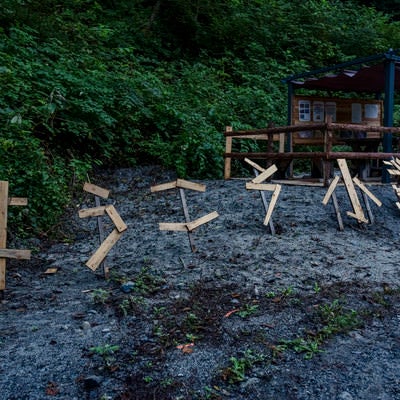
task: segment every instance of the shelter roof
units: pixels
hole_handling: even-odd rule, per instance
[[[397,51],[390,50],[389,52],[362,58],[355,59],[351,61],[307,72],[302,73],[285,78],[283,82],[292,84],[294,89],[301,88],[319,90],[323,90],[353,92],[378,93],[385,91],[385,64],[389,61],[395,62],[395,75],[394,90],[400,90],[400,57]]]

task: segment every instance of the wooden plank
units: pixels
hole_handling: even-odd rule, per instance
[[[96,251],[86,263],[86,264],[91,270],[95,271],[99,266],[107,255],[111,249],[121,237],[123,235],[116,229],[114,229],[102,243]]]
[[[97,206],[99,207],[95,207],[86,209],[82,209],[78,211],[79,218],[83,218],[92,217],[101,216],[105,214],[105,206]]]
[[[6,249],[5,249],[0,249],[0,258],[25,259],[26,260],[30,259],[31,255],[31,251],[29,250]]]
[[[359,200],[355,189],[354,184],[352,179],[345,159],[338,159],[338,164],[341,171],[343,180],[353,208],[354,213],[357,219],[361,222],[368,222],[366,219]],[[351,213],[347,215],[353,216]]]
[[[391,175],[396,176],[400,175],[400,170],[394,169],[387,169],[388,173]]]
[[[272,175],[278,170],[275,164],[273,164],[267,169],[261,173],[256,177],[252,179],[252,182],[255,183],[260,183],[267,179]]]
[[[250,165],[256,170],[260,172],[264,172],[265,170],[265,169],[258,165],[258,164],[247,158],[245,158],[244,161]]]
[[[173,189],[177,187],[176,181],[172,181],[174,182],[170,182],[153,186],[150,189],[152,193],[166,190]]]
[[[205,192],[206,190],[206,185],[201,184],[192,182],[185,180],[181,179],[177,179],[177,181],[176,183],[178,188],[187,189],[201,192]]]
[[[339,176],[335,176],[335,177],[332,181],[322,201],[322,204],[327,205],[328,202],[332,195],[332,194],[334,191],[335,190],[340,178]]]
[[[364,217],[366,216],[361,217],[358,215],[349,211],[347,211],[346,214],[351,217],[357,219],[358,222],[361,222],[368,223],[368,220]]]
[[[383,206],[382,205],[382,202],[372,193],[369,190],[356,176],[355,178],[354,176],[353,181],[369,198],[379,207]]]
[[[281,185],[276,185],[276,188],[272,195],[271,199],[266,216],[264,221],[264,225],[268,225],[270,219],[274,208],[279,196],[281,189]]]
[[[275,184],[263,184],[250,182],[246,182],[246,189],[249,190],[269,191],[273,191],[275,190],[277,185]]]
[[[7,222],[8,214],[7,216],[8,208],[8,181],[0,181],[0,248],[6,248],[7,234]],[[4,290],[5,288],[6,261],[3,257],[0,261],[0,290]]]
[[[87,192],[91,193],[95,195],[106,199],[107,198],[109,197],[110,191],[106,189],[100,187],[96,185],[86,182],[84,185],[83,190]]]
[[[28,200],[27,198],[11,197],[8,200],[8,205],[11,206],[27,206],[28,204]]]
[[[397,207],[400,209],[400,202],[396,202]]]
[[[192,231],[198,227],[204,224],[209,222],[214,219],[215,219],[219,216],[218,212],[214,211],[214,212],[208,214],[200,218],[199,218],[192,222],[186,224],[189,231]]]
[[[230,179],[231,175],[231,158],[229,157],[225,157],[224,164],[224,179]],[[226,153],[230,153],[232,150],[232,137],[226,137],[225,150]],[[225,129],[225,134],[232,131],[233,130],[231,126],[227,126]]]
[[[106,212],[111,219],[115,225],[118,231],[121,232],[125,231],[127,228],[127,226],[113,205],[109,205],[105,207]]]
[[[267,213],[268,211],[268,202],[266,198],[265,192],[261,190],[262,191],[259,191],[263,204],[265,212]],[[269,224],[270,231],[272,235],[275,235],[276,231],[275,230],[274,224],[272,218],[270,218],[269,221],[268,226]],[[255,168],[257,165],[255,162],[253,166],[253,170],[256,177],[258,176],[260,171]],[[264,171],[263,167],[261,172],[263,172]],[[253,184],[256,185],[258,184]]]
[[[334,191],[331,196],[333,205],[335,210],[336,215],[339,227],[339,230],[342,231],[344,230],[344,226],[340,211],[340,210],[336,194]]]
[[[159,230],[164,231],[181,231],[188,232],[188,228],[186,223],[159,223]]]
[[[190,223],[190,217],[187,205],[185,193],[184,189],[180,188],[179,187],[179,191],[182,205],[184,213],[186,223]],[[190,245],[192,252],[196,251],[193,235],[191,231],[187,230],[188,237]]]

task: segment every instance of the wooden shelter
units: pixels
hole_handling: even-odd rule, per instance
[[[391,49],[388,52],[356,59],[343,63],[319,69],[290,76],[282,81],[288,85],[288,125],[296,124],[303,122],[320,123],[328,114],[334,122],[391,127],[393,126],[394,100],[395,91],[400,89],[400,56],[398,52]],[[392,132],[384,132],[382,139],[383,153],[393,153],[393,139]],[[321,98],[296,96],[296,91],[300,90],[305,91],[314,91],[329,93],[328,97]],[[379,142],[376,136],[367,132],[364,143],[371,144],[376,148]],[[333,93],[353,93],[352,98],[330,98]],[[390,178],[386,171],[383,171],[382,180],[387,183]],[[358,97],[354,98],[355,93]]]
[[[349,159],[360,165],[361,177],[365,177],[369,172],[368,167],[372,160],[384,160],[393,157],[399,157],[398,140],[394,141],[394,135],[398,138],[400,134],[400,128],[393,128],[394,99],[395,91],[400,89],[400,56],[397,51],[389,50],[388,52],[358,59],[290,76],[282,80],[288,86],[287,126],[261,129],[249,131],[234,131],[228,126],[226,130],[225,179],[230,177],[231,158],[267,159],[267,164],[276,163],[280,174],[284,173],[295,159],[309,159],[317,166],[326,183],[330,175],[332,160]],[[232,139],[247,139],[268,141],[266,152],[254,153],[233,152]],[[382,181],[386,183],[390,181],[390,176],[381,161],[375,161],[375,165],[382,169]],[[342,144],[347,149],[342,151]],[[302,145],[307,146],[306,152]]]

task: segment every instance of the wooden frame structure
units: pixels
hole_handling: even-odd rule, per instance
[[[83,190],[87,192],[95,195],[95,201],[96,207],[92,208],[79,210],[79,218],[97,217],[98,231],[99,229],[100,246],[86,263],[86,266],[90,268],[92,271],[96,271],[99,266],[102,265],[105,277],[108,277],[108,269],[103,262],[105,258],[111,249],[121,237],[123,233],[128,228],[113,205],[101,206],[100,203],[100,198],[108,199],[109,194],[109,190],[100,187],[89,183],[85,183]],[[116,227],[112,231],[104,240],[104,232],[103,223],[101,217],[106,214],[107,214]]]
[[[326,186],[331,175],[331,162],[338,159],[357,160],[386,160],[392,157],[400,157],[400,153],[385,153],[377,151],[334,151],[333,146],[343,144],[357,144],[362,147],[369,149],[368,145],[372,143],[374,147],[383,139],[385,134],[395,134],[400,135],[400,128],[351,124],[345,124],[326,122],[326,123],[294,125],[243,131],[233,131],[231,127],[227,127],[225,131],[225,164],[224,175],[225,179],[231,179],[231,159],[265,159],[269,164],[276,163],[281,173],[286,173],[286,169],[293,160],[298,159],[320,160],[323,165],[323,178]],[[289,151],[285,151],[286,144],[291,140],[294,133],[303,131],[319,132],[320,140],[310,144],[324,147],[322,151],[294,151],[289,147]],[[268,152],[233,152],[233,139],[267,140]],[[380,136],[371,139],[345,138],[340,135],[344,132],[373,132]],[[299,142],[293,144],[305,144],[306,142],[300,138]],[[273,145],[278,141],[278,146]]]
[[[349,199],[353,209],[353,212],[347,210],[347,215],[357,220],[359,224],[368,222],[373,223],[374,219],[371,208],[370,209],[368,198],[370,198],[378,207],[382,207],[382,202],[374,195],[369,190],[357,177],[351,178],[351,176],[345,159],[337,159],[342,176],[337,176],[332,180],[326,193],[322,201],[322,204],[327,205],[331,198],[334,206],[340,230],[344,230],[344,227],[335,191],[340,179],[343,180]],[[369,220],[366,218],[356,191],[355,186],[361,189],[365,205],[369,216]]]
[[[31,250],[20,250],[8,249],[6,248],[7,242],[7,232],[8,210],[8,206],[26,206],[29,201],[25,198],[8,197],[9,187],[8,181],[0,181],[0,294],[2,297],[6,286],[6,258],[21,259],[30,259],[31,255]]]
[[[205,193],[206,186],[202,184],[192,182],[182,179],[176,179],[178,180],[153,186],[150,189],[152,193],[158,192],[171,189],[179,189],[182,206],[186,223],[159,223],[159,229],[161,230],[180,231],[187,232],[190,245],[192,252],[196,252],[196,249],[192,232],[200,226],[211,221],[220,215],[215,211],[193,221],[190,220],[189,210],[187,204],[185,192],[184,190],[187,189]]]

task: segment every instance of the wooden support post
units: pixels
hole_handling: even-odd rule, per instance
[[[95,216],[97,219],[98,232],[99,234],[100,246],[88,261],[86,264],[92,271],[96,271],[100,265],[106,280],[109,276],[109,270],[104,261],[105,257],[111,249],[120,238],[122,234],[127,228],[127,226],[118,213],[113,205],[101,206],[100,202],[100,198],[108,198],[110,191],[95,185],[89,183],[85,183],[83,189],[85,191],[95,195],[95,203],[96,207],[88,209],[79,210],[79,217],[82,218]],[[104,228],[102,216],[106,213],[115,225],[115,229],[105,238]]]
[[[179,187],[179,191],[182,205],[184,213],[186,223],[190,223],[190,217],[187,205],[184,189],[180,188]],[[195,246],[192,232],[188,230],[187,234],[188,234],[189,241],[191,248],[192,252],[194,252],[196,251],[196,247]]]
[[[8,209],[8,205],[27,205],[27,198],[9,198],[8,195],[9,186],[8,181],[0,181],[0,290],[2,296],[5,289],[6,279],[6,258],[23,259],[30,259],[31,255],[30,250],[20,250],[6,249],[7,239],[7,229]]]
[[[4,249],[6,248],[7,234],[7,215],[8,209],[7,211],[8,205],[8,181],[0,181],[0,248]],[[0,258],[0,290],[4,290],[5,288],[6,259],[7,258]]]
[[[224,177],[226,179],[230,179],[231,175],[231,158],[229,157],[225,157]],[[232,137],[228,136],[227,135],[226,140],[225,153],[231,153],[232,151]],[[233,130],[231,126],[227,126],[225,132],[232,132],[232,130]]]
[[[352,179],[345,159],[338,159],[338,164],[341,171],[343,180],[353,208],[354,213],[347,212],[348,215],[357,219],[359,223],[363,222],[368,224],[368,220],[365,217],[355,189],[354,184]]]
[[[334,207],[340,231],[343,231],[344,229],[343,221],[341,215],[339,206],[337,198],[336,193],[333,192],[331,196],[333,205]]]

